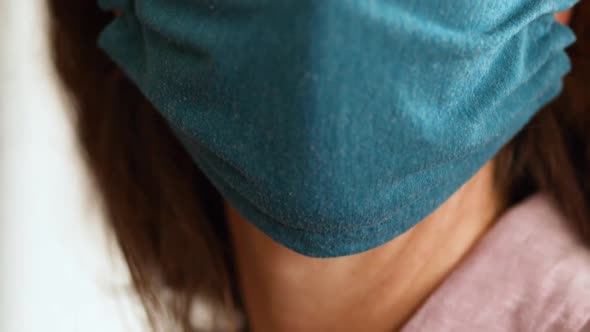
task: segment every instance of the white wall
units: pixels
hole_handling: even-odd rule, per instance
[[[77,156],[64,105],[53,80],[47,53],[43,15],[46,11],[41,0],[0,0],[0,332],[73,331],[95,332],[141,331],[137,307],[128,296],[128,278],[117,251],[107,244],[98,209]]]

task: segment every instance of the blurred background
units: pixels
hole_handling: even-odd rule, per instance
[[[47,48],[46,9],[42,0],[0,0],[0,332],[57,331],[61,332],[82,331],[144,331],[143,318],[129,288],[128,276],[119,254],[102,225],[99,204],[95,199],[78,156],[68,120],[67,103],[55,81]]]

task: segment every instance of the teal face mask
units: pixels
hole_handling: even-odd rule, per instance
[[[340,256],[364,251],[389,241],[415,225],[446,200],[527,123],[532,115],[561,91],[561,77],[569,70],[569,61],[563,49],[575,40],[570,29],[555,22],[552,14],[573,6],[573,0],[466,0],[442,1],[390,0],[138,0],[100,1],[105,10],[121,10],[121,14],[103,31],[98,44],[117,62],[169,123],[198,166],[230,203],[258,228],[278,242],[302,254],[321,257]]]

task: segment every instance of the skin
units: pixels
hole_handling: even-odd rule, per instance
[[[555,16],[556,20],[563,24],[567,25],[570,22],[573,11],[572,9],[566,11],[558,13]]]
[[[277,243],[251,225],[226,201],[226,208],[236,260],[239,284],[251,330],[255,332],[365,331],[382,332],[398,331],[427,298],[472,249],[478,241],[493,225],[501,211],[501,199],[494,189],[493,160],[488,163],[434,212],[404,234],[381,246],[360,254],[328,259],[310,258],[291,251]],[[569,23],[572,10],[555,15],[557,20],[564,24]]]
[[[493,223],[499,210],[499,201],[493,189],[493,163],[489,162],[447,201],[423,221],[402,235],[380,247],[355,255],[326,259],[311,258],[296,253],[278,244],[255,228],[226,203],[229,221],[237,263],[240,286],[253,332],[279,331],[283,332],[334,331],[394,331],[401,326],[459,262]]]

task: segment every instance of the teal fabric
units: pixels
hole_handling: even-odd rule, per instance
[[[443,1],[394,0],[100,0],[102,8],[122,12],[102,33],[98,44],[119,64],[172,127],[199,167],[225,198],[253,224],[276,241],[306,256],[329,257],[357,253],[379,246],[410,229],[443,203],[527,123],[531,116],[560,92],[563,76],[571,67],[564,49],[576,39],[570,29],[554,21],[553,13],[573,6],[574,0],[465,0]]]

